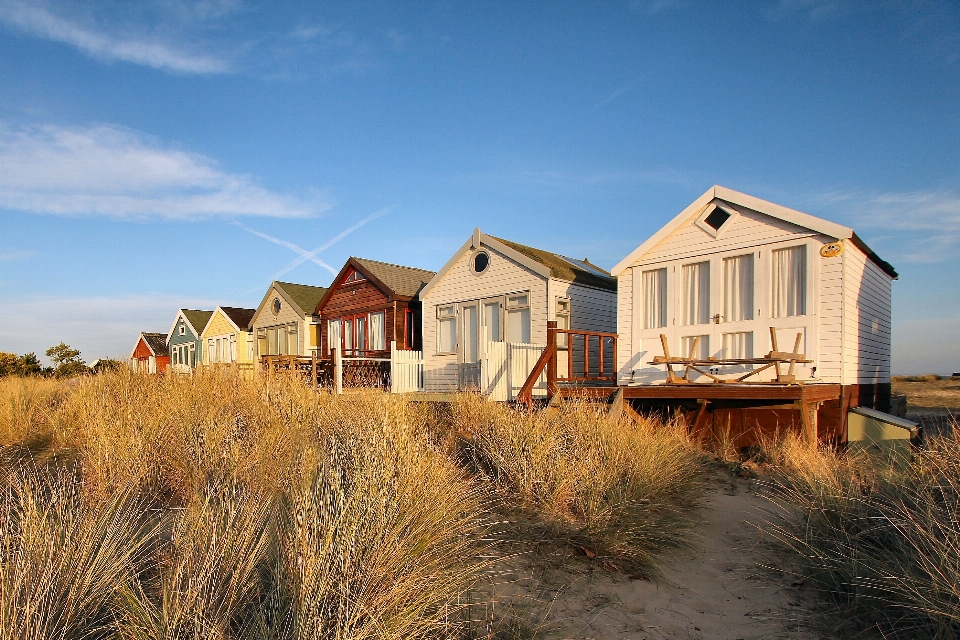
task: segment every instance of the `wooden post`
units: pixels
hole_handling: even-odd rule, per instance
[[[670,355],[666,334],[660,334],[660,338],[664,356],[667,360],[666,369],[667,369],[668,383],[676,383],[677,379],[672,369],[672,365],[669,361]]]
[[[396,340],[392,340],[390,344],[391,353],[390,360],[390,393],[397,393],[397,345]]]
[[[343,381],[343,370],[341,350],[338,348],[333,348],[331,351],[334,368],[334,385],[333,390],[335,394],[340,395],[343,391],[342,387]]]
[[[788,375],[790,378],[790,382],[795,381],[794,371],[796,362],[792,357],[789,362]],[[798,332],[796,337],[795,344],[793,351],[793,354],[799,354],[799,348],[802,338],[802,332]]]
[[[818,416],[819,402],[807,402],[799,399],[796,403],[797,408],[800,412],[803,429],[803,434],[805,442],[812,447],[816,447],[818,440]]]
[[[318,385],[317,374],[317,354],[314,349],[311,353],[311,384],[315,389]]]
[[[556,354],[557,336],[557,321],[547,321],[547,349],[554,353],[548,362],[547,367],[547,398],[549,402],[557,392],[558,388],[557,381],[557,358]]]
[[[779,351],[777,343],[776,328],[771,326],[770,328],[771,342],[773,352],[777,352]],[[775,367],[777,382],[782,382],[782,378],[780,364],[779,362],[775,362]]]

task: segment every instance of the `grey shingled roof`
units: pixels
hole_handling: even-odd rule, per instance
[[[158,333],[140,333],[144,340],[157,357],[169,356],[169,353],[166,341],[166,334]]]
[[[220,307],[225,314],[242,330],[247,330],[253,317],[256,313],[256,309],[237,308],[229,307]]]
[[[278,281],[274,284],[282,289],[299,308],[306,314],[313,314],[318,304],[327,291],[327,287],[319,287]]]
[[[437,274],[431,271],[354,257],[353,259],[377,279],[392,290],[395,295],[412,298]]]
[[[207,323],[215,311],[181,309],[182,313],[187,319],[196,331],[198,337],[203,331]]]
[[[552,277],[578,284],[615,291],[617,287],[617,280],[606,271],[590,263],[569,258],[556,254],[492,236],[489,236],[527,257],[549,268],[551,272]]]

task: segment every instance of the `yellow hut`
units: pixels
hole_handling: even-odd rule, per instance
[[[252,370],[254,361],[254,346],[250,324],[256,310],[250,309],[218,306],[201,334],[203,360],[203,364],[237,364]]]

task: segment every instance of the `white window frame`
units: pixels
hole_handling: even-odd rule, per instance
[[[695,221],[695,225],[716,239],[720,239],[738,214],[735,208],[719,202],[712,202]],[[730,216],[718,229],[714,229],[713,227],[706,223],[706,219],[718,208]]]
[[[437,355],[456,355],[458,351],[459,341],[458,312],[458,304],[454,303],[437,305],[436,309],[437,327],[436,345]],[[454,328],[453,351],[443,351],[442,346],[442,333],[441,328],[444,322],[451,324]]]

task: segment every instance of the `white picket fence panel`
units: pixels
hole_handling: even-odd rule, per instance
[[[540,344],[517,343],[507,343],[507,361],[509,373],[509,399],[514,401],[547,345]],[[543,371],[534,386],[532,394],[534,398],[545,398],[547,394],[546,371]]]
[[[485,346],[484,355],[481,361],[481,391],[488,399],[496,401],[506,401],[510,399],[509,390],[509,368],[507,364],[507,356],[508,350],[507,343],[501,342],[488,342]]]
[[[400,350],[396,349],[396,341],[391,341],[391,393],[400,393],[419,392],[424,390],[424,360],[422,351]]]

